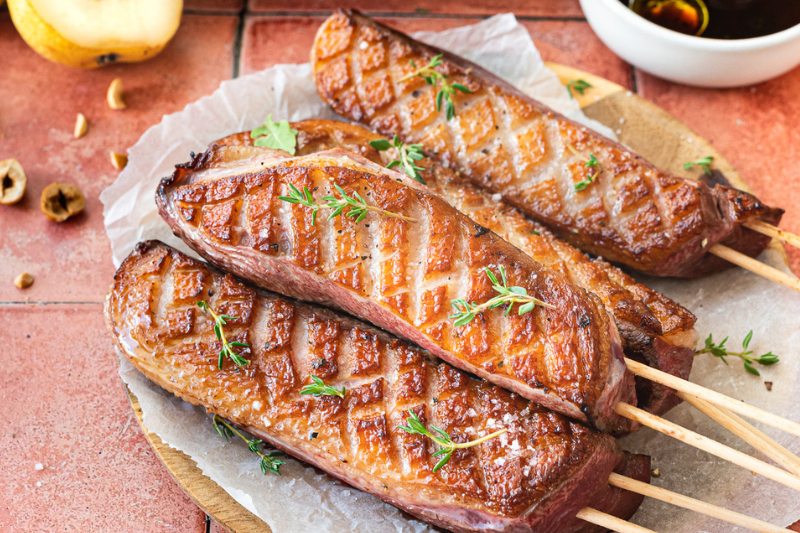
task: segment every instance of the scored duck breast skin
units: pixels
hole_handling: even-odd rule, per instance
[[[487,71],[463,59],[417,41],[351,10],[333,14],[319,29],[310,57],[319,94],[338,114],[361,123],[384,135],[397,135],[406,143],[419,143],[438,161],[459,171],[474,184],[496,193],[579,249],[656,276],[701,277],[732,265],[708,253],[711,246],[719,242],[751,256],[759,254],[771,239],[743,227],[742,222],[757,219],[776,225],[784,211],[766,206],[751,195],[718,185],[713,189],[703,183],[663,172],[622,146],[558,114]],[[421,66],[443,53],[442,63],[436,69],[470,90],[469,94],[457,91],[453,97],[455,117],[448,122],[444,105],[437,112],[435,96],[438,90],[419,77],[400,81]],[[593,175],[595,180],[580,191],[575,185]],[[591,155],[600,163],[590,167],[585,166]]]
[[[597,298],[570,283],[563,275],[548,270],[406,177],[348,152],[337,150],[284,159],[270,151],[247,147],[213,147],[162,181],[156,196],[160,214],[185,242],[215,265],[268,290],[341,309],[415,343],[453,365],[509,389],[558,412],[588,422],[605,431],[625,431],[636,426],[613,412],[618,402],[636,403],[633,379],[625,366],[617,328]],[[468,324],[455,327],[450,301],[459,298],[483,304],[496,295],[485,268],[500,276],[500,266],[508,273],[508,287],[518,286],[553,308],[539,306],[520,316],[517,304],[507,317],[501,308],[483,311]],[[313,209],[278,199],[290,193],[289,184],[311,191],[316,202],[328,195],[340,196],[334,184],[351,196],[357,191],[369,205],[416,220],[412,222],[371,211],[362,222],[344,214],[328,220],[331,210],[322,209],[314,222]]]
[[[155,241],[141,243],[119,268],[105,302],[106,323],[120,352],[146,377],[186,401],[226,418],[272,445],[418,517],[456,532],[516,532],[561,533],[599,530],[575,517],[577,511],[587,505],[623,518],[631,517],[642,498],[606,485],[611,471],[649,481],[649,459],[623,453],[614,438],[578,424],[488,383],[473,378],[372,327],[336,313],[257,290]],[[402,431],[411,409],[426,423],[441,427],[460,443],[505,427],[509,432],[475,447],[456,451],[448,464],[434,473],[436,447],[424,437]],[[237,348],[250,364],[239,368],[226,358],[220,371],[216,359],[221,346],[213,331],[213,320],[196,305],[203,300],[218,313],[235,317],[224,326],[228,340],[246,343],[248,348]],[[323,378],[326,384],[347,390],[343,397],[299,395],[312,374]]]
[[[425,158],[417,163],[425,169],[422,174],[428,188],[477,223],[491,230],[549,269],[563,273],[575,284],[598,295],[614,318],[620,331],[626,356],[687,380],[692,368],[698,335],[694,328],[695,318],[692,313],[663,295],[635,282],[632,278],[604,261],[592,261],[584,254],[556,237],[541,225],[526,218],[518,210],[470,183],[452,170]],[[377,164],[385,166],[397,155],[390,151],[379,152],[368,144],[382,137],[358,125],[328,120],[305,120],[291,123],[291,127],[297,131],[297,155],[305,155],[336,148],[342,148],[359,154]],[[638,407],[655,414],[663,414],[680,401],[674,390],[645,379],[636,377]],[[248,132],[241,132],[216,141],[212,146],[253,146],[253,140]]]

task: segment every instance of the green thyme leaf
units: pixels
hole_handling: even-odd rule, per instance
[[[449,76],[439,72],[435,68],[441,66],[443,54],[439,54],[430,60],[428,64],[422,67],[418,67],[412,59],[410,62],[411,66],[415,69],[412,73],[402,78],[400,82],[419,76],[429,85],[439,87],[435,97],[437,113],[441,111],[443,103],[446,111],[446,117],[449,122],[455,115],[455,108],[451,97],[458,91],[471,95],[471,90],[461,83],[454,83],[448,82]]]
[[[305,386],[300,393],[302,395],[312,395],[316,397],[325,396],[337,396],[343,399],[346,391],[344,387],[337,389],[331,386],[325,385],[322,379],[314,375],[311,376],[313,383]]]
[[[696,165],[699,166],[706,175],[710,176],[714,175],[711,169],[711,165],[713,160],[713,156],[707,156],[697,160],[684,163],[683,166],[684,169],[689,169]]]
[[[441,448],[432,454],[434,457],[439,456],[443,456],[435,465],[433,471],[436,472],[449,462],[455,449],[459,449],[468,448],[482,443],[507,432],[507,429],[502,429],[478,439],[465,443],[455,443],[448,433],[434,425],[429,427],[439,435],[433,434],[421,421],[418,416],[413,410],[409,409],[409,415],[406,421],[407,426],[398,426],[398,428],[412,434],[418,434],[429,438]]]
[[[200,308],[210,315],[214,321],[213,330],[217,339],[222,343],[222,348],[219,353],[218,360],[218,368],[222,369],[224,359],[228,358],[238,366],[245,366],[249,364],[249,361],[236,352],[233,347],[242,347],[249,348],[248,344],[240,342],[229,342],[224,334],[223,326],[227,325],[227,321],[237,320],[236,318],[228,315],[217,315],[204,300],[196,303]]]
[[[279,196],[278,199],[294,204],[300,204],[312,210],[312,225],[315,225],[317,212],[324,207],[332,210],[328,217],[328,221],[342,214],[345,208],[350,209],[345,215],[355,218],[357,222],[361,222],[367,215],[369,211],[375,212],[383,215],[402,219],[412,223],[417,221],[412,218],[368,205],[358,193],[354,191],[353,196],[349,196],[340,185],[334,184],[336,191],[340,194],[340,198],[330,195],[320,198],[326,204],[320,204],[314,200],[312,194],[306,186],[301,193],[293,184],[289,183],[289,196]]]
[[[577,92],[582,96],[586,90],[594,87],[590,83],[582,79],[573,79],[568,81],[567,85],[566,85],[570,98],[574,98],[573,91]]]
[[[249,450],[257,455],[260,459],[260,470],[265,475],[269,472],[277,475],[281,475],[279,470],[282,465],[287,464],[279,458],[285,455],[281,452],[275,451],[267,453],[263,452],[259,446],[264,442],[259,439],[249,439],[226,420],[217,415],[213,416],[212,423],[216,432],[227,440],[235,435],[241,438],[246,444]]]
[[[384,151],[389,149],[393,147],[393,144],[389,140],[385,139],[378,139],[369,142],[370,146],[379,151]]]
[[[603,170],[602,166],[593,153],[589,155],[584,161],[582,165],[586,168],[590,170],[590,171],[586,178],[574,184],[574,190],[577,192],[583,191],[596,180]],[[572,144],[566,144],[567,148],[574,154],[580,157],[583,157]]]
[[[460,327],[470,323],[479,313],[502,306],[506,306],[505,315],[509,314],[513,305],[517,303],[522,304],[518,311],[519,316],[532,311],[536,305],[552,308],[552,306],[528,294],[526,288],[515,286],[509,287],[505,270],[502,264],[499,269],[502,281],[501,283],[494,273],[486,267],[484,270],[486,275],[493,285],[493,290],[498,294],[482,304],[471,303],[464,299],[455,299],[450,302],[455,312],[450,318],[455,319],[454,326]]]
[[[726,357],[731,356],[738,357],[742,360],[745,371],[756,376],[760,376],[758,370],[752,364],[757,363],[763,366],[769,366],[779,363],[779,357],[771,352],[758,356],[753,356],[753,350],[747,350],[754,334],[751,329],[742,342],[742,351],[738,352],[730,351],[725,345],[728,339],[728,336],[719,343],[714,343],[713,338],[711,334],[705,339],[703,348],[695,352],[695,356],[707,353],[712,355],[720,359],[728,366],[728,362]]]
[[[421,183],[427,184],[420,173],[426,169],[416,165],[415,162],[421,160],[425,157],[421,144],[413,144],[409,145],[402,143],[396,134],[392,142],[385,139],[374,140],[368,143],[378,151],[384,151],[395,147],[400,159],[393,160],[385,167],[391,169],[398,166],[402,166],[404,171],[408,176]]]

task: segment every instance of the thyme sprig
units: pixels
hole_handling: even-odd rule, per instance
[[[350,197],[337,183],[333,185],[341,196],[341,199],[334,196],[324,196],[320,199],[326,203],[322,204],[316,202],[308,188],[304,187],[302,192],[294,185],[289,182],[289,196],[279,196],[278,199],[294,204],[299,204],[312,209],[312,225],[315,225],[317,213],[322,207],[333,210],[326,220],[330,220],[342,214],[345,208],[350,209],[345,214],[356,219],[356,223],[361,222],[367,215],[369,211],[411,222],[417,222],[416,219],[368,205],[364,199],[355,190]]]
[[[710,167],[713,160],[713,156],[707,156],[697,160],[684,163],[683,166],[684,169],[689,169],[696,165],[700,167],[704,173],[708,176],[712,176],[713,173]]]
[[[725,345],[729,337],[727,337],[717,344],[713,343],[713,338],[711,334],[705,340],[705,347],[695,352],[695,356],[707,353],[719,358],[727,365],[729,364],[725,358],[729,356],[742,358],[744,369],[749,373],[756,376],[760,376],[759,371],[753,366],[753,362],[765,366],[773,365],[779,362],[779,357],[771,352],[756,357],[750,356],[755,352],[748,349],[753,333],[752,329],[745,338],[742,344],[742,352],[736,352],[730,351]]]
[[[507,277],[504,267],[500,265],[499,270],[502,280],[501,284],[494,273],[487,268],[484,269],[487,276],[493,284],[493,290],[499,294],[484,303],[479,304],[462,299],[455,299],[450,302],[456,312],[449,317],[455,320],[454,326],[459,327],[471,323],[479,313],[502,306],[507,306],[505,313],[506,317],[510,312],[512,307],[515,303],[523,304],[519,306],[518,313],[520,315],[530,312],[538,305],[549,308],[554,307],[528,294],[525,288],[517,286],[508,287]]]
[[[200,308],[210,314],[214,321],[214,331],[217,338],[222,344],[222,348],[219,353],[218,364],[218,368],[222,370],[223,359],[227,357],[238,366],[246,366],[250,362],[234,351],[233,347],[249,347],[249,344],[238,342],[229,342],[226,337],[224,331],[224,327],[229,320],[236,320],[236,318],[228,315],[219,315],[215,313],[205,301],[199,301],[197,304]]]
[[[339,389],[325,384],[322,379],[312,374],[311,378],[313,383],[305,386],[300,393],[302,395],[312,395],[316,397],[325,396],[337,396],[343,399],[346,391],[345,387]]]
[[[268,453],[261,451],[260,446],[264,442],[259,439],[249,439],[228,422],[217,415],[214,415],[212,422],[215,431],[227,441],[235,435],[239,437],[247,443],[248,449],[260,457],[260,466],[261,472],[265,475],[269,472],[280,475],[280,467],[287,463],[279,458],[285,455],[281,452],[276,451]]]
[[[585,80],[581,79],[572,79],[567,82],[566,86],[571,99],[574,98],[573,94],[573,90],[577,92],[582,96],[586,90],[595,87]]]
[[[399,159],[393,160],[385,167],[391,169],[398,166],[402,166],[403,170],[408,176],[421,183],[426,184],[420,172],[426,170],[416,165],[416,161],[422,160],[425,156],[421,144],[412,144],[408,145],[400,141],[399,137],[396,134],[392,142],[386,139],[379,139],[369,142],[370,146],[379,151],[384,151],[394,147],[399,155]]]
[[[593,154],[589,154],[588,158],[584,158],[583,165],[584,167],[590,170],[589,175],[581,181],[574,184],[574,191],[579,192],[584,190],[594,182],[603,170],[602,166],[595,156]],[[572,144],[566,144],[572,153],[579,157],[583,157],[583,155],[577,151]]]
[[[434,69],[442,64],[442,60],[443,54],[439,54],[431,59],[429,63],[422,67],[418,67],[412,59],[410,62],[415,71],[401,79],[400,82],[406,81],[417,76],[422,77],[426,83],[434,87],[439,85],[439,89],[435,96],[437,112],[441,111],[443,100],[445,105],[446,117],[449,122],[455,115],[455,108],[451,97],[458,91],[469,94],[473,92],[462,84],[456,83],[448,82],[449,76]]]
[[[478,439],[465,443],[455,443],[447,432],[434,425],[429,427],[439,435],[431,433],[424,425],[414,411],[409,409],[409,416],[406,420],[407,426],[398,426],[398,428],[412,434],[419,434],[429,438],[441,448],[432,454],[434,457],[443,456],[434,467],[434,473],[447,464],[450,460],[454,451],[458,449],[468,448],[482,443],[507,432],[507,429],[502,429]]]

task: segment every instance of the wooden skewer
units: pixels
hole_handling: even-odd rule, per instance
[[[783,470],[696,433],[624,402],[619,402],[615,408],[616,413],[669,436],[728,461],[799,491],[800,491],[800,478]]]
[[[779,240],[797,247],[800,247],[800,236],[794,234],[778,228],[777,227],[759,220],[752,220],[754,221],[745,222],[743,225],[748,228],[755,231]]]
[[[578,511],[576,516],[583,520],[591,523],[614,531],[620,533],[656,533],[651,530],[631,523],[609,514],[598,511],[588,507],[586,507]]]
[[[661,488],[627,477],[612,473],[609,479],[609,485],[640,494],[721,520],[762,533],[791,533],[790,530],[732,511]]]
[[[625,361],[629,370],[635,375],[642,377],[684,393],[692,395],[729,410],[800,437],[800,424],[714,391],[635,361],[626,358]]]
[[[741,418],[724,408],[718,407],[706,401],[678,391],[679,397],[705,414],[742,439],[756,449],[795,475],[800,476],[800,458],[785,448]]]
[[[719,257],[772,281],[779,283],[795,290],[800,291],[800,279],[796,278],[768,265],[760,262],[750,257],[721,244],[714,244],[709,250],[709,252]]]

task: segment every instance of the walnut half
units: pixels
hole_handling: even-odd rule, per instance
[[[42,194],[40,204],[42,212],[49,218],[57,222],[62,222],[84,210],[85,204],[85,198],[81,191],[73,185],[62,183],[53,183],[46,187]]]
[[[21,164],[14,158],[0,161],[0,204],[12,204],[18,202],[23,196],[25,192],[27,183],[27,179]]]

